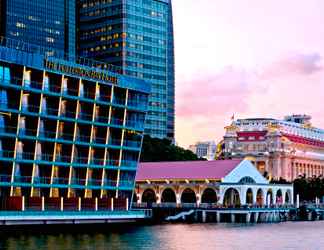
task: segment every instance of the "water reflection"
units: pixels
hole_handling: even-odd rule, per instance
[[[324,229],[324,222],[306,222],[290,223],[278,224],[261,224],[248,226],[244,225],[218,224],[198,224],[190,225],[184,224],[130,227],[124,228],[125,227],[97,226],[93,226],[82,229],[83,232],[72,232],[63,225],[61,229],[66,228],[62,234],[59,230],[44,233],[40,232],[23,231],[6,233],[2,232],[0,236],[0,249],[14,250],[19,249],[29,250],[34,249],[40,250],[45,249],[53,250],[68,249],[87,250],[94,249],[98,250],[105,249],[166,249],[171,250],[194,249],[250,249],[324,249],[324,241],[323,237]]]

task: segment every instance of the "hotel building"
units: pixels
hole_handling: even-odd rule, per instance
[[[307,177],[320,176],[324,176],[324,129],[315,128],[310,124],[311,117],[304,115],[294,115],[288,116],[283,120],[267,118],[262,118],[240,119],[235,121],[229,126],[225,128],[226,132],[224,138],[224,143],[222,156],[227,159],[230,158],[243,158],[247,157],[251,159],[262,174],[266,174],[271,178],[278,179],[282,178],[288,181],[292,181],[302,174]]]
[[[109,0],[78,0],[78,52],[80,56],[102,61],[121,67],[124,74],[135,77],[147,80],[152,83],[152,91],[149,100],[148,114],[145,125],[145,132],[153,137],[174,139],[175,99],[174,55],[173,25],[171,0]]]
[[[19,209],[21,198],[26,200],[25,205],[39,207],[41,198],[45,206],[61,207],[64,200],[64,209],[74,209],[80,207],[104,208],[113,204],[124,208],[128,207],[127,199],[131,199],[144,130],[144,123],[150,89],[150,83],[128,77],[109,71],[83,65],[46,55],[46,49],[29,47],[24,42],[8,39],[2,39],[0,49],[0,193],[3,209]]]
[[[39,46],[44,47],[47,54],[61,57],[68,55],[71,57],[75,56],[76,50],[76,1],[74,0],[19,0],[0,0],[0,36],[11,39],[20,40],[35,45],[34,50]]]

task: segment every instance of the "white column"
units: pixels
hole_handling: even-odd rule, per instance
[[[41,210],[44,211],[45,211],[45,199],[43,195],[41,198],[42,199],[41,202]]]

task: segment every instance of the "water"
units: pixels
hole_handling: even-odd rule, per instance
[[[53,250],[68,249],[87,250],[94,249],[98,250],[105,249],[112,249],[116,250],[121,249],[147,249],[178,250],[199,249],[203,250],[216,249],[246,249],[250,250],[259,249],[292,249],[296,250],[300,249],[304,250],[313,249],[324,249],[324,221],[319,222],[292,222],[277,224],[242,225],[236,224],[195,224],[191,225],[185,224],[161,225],[153,226],[134,226],[125,228],[110,228],[107,226],[94,226],[86,228],[87,233],[76,232],[72,233],[65,232],[61,233],[49,232],[45,233],[37,232],[9,232],[0,234],[0,249],[20,249],[29,250],[34,249],[41,250],[46,249]]]

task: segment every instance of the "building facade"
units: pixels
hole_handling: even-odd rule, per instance
[[[189,150],[196,154],[199,158],[204,158],[210,161],[215,159],[216,151],[217,146],[216,145],[214,141],[209,141],[205,142],[198,142],[194,145],[189,146]]]
[[[36,45],[35,48],[38,46],[45,48],[48,54],[62,57],[66,55],[75,56],[76,48],[76,4],[75,0],[28,0],[0,0],[0,7],[1,18],[0,23],[0,36],[10,39],[19,40]]]
[[[72,209],[75,200],[87,199],[88,204],[93,204],[96,198],[96,208],[98,208],[98,199],[107,199],[116,205],[120,201],[131,199],[144,130],[144,123],[150,89],[150,84],[140,80],[131,78],[111,72],[78,64],[31,51],[34,45],[29,48],[19,42],[14,45],[11,41],[0,46],[0,197],[5,200],[22,197],[27,199],[38,198],[59,200],[72,199]]]
[[[246,160],[222,160],[218,161],[175,162],[145,163],[141,163],[136,176],[136,184],[135,193],[138,207],[152,206],[169,207],[215,207],[238,207],[247,205],[260,207],[269,206],[292,205],[294,201],[293,185],[283,185],[271,184],[261,175],[250,161]]]
[[[173,27],[171,0],[131,0],[127,1],[121,0],[108,1],[104,0],[99,1],[91,0],[79,0],[78,7],[79,12],[78,51],[80,56],[94,59],[106,62],[117,66],[121,68],[124,74],[150,81],[152,85],[152,90],[149,101],[149,108],[145,128],[145,132],[153,137],[174,139],[175,99],[174,54]]]
[[[320,176],[324,176],[324,130],[312,127],[310,121],[311,117],[304,115],[286,116],[284,120],[256,118],[248,119],[240,119],[233,122],[230,126],[226,127],[222,157],[227,158],[243,158],[248,157],[254,162],[261,173],[267,175],[271,178],[278,179],[282,178],[288,181],[292,181],[302,174],[307,177]]]

